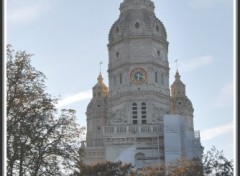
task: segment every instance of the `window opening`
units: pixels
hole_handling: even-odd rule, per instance
[[[122,73],[120,73],[120,84],[122,84]]]
[[[135,22],[135,28],[137,28],[137,30],[140,26],[141,25],[137,22],[136,24]]]
[[[132,116],[133,124],[137,124],[138,122],[137,118],[138,114],[137,109],[138,111],[137,107],[137,103],[133,103],[132,106]]]
[[[155,81],[157,84],[158,80],[158,76],[157,78],[158,74],[159,73],[155,72]]]
[[[113,79],[114,83],[114,86],[116,86],[116,76],[114,76],[114,81]]]
[[[146,109],[147,111],[146,104],[144,101],[141,105],[141,114],[142,124],[146,124],[147,122],[147,112]]]

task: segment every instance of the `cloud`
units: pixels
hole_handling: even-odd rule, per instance
[[[205,56],[201,56],[203,57],[196,58],[186,61],[179,62],[179,70],[181,70],[181,72],[187,72],[198,69],[199,68],[207,65],[212,63],[213,59],[211,56],[207,55]]]
[[[215,99],[213,103],[211,103],[211,107],[216,107],[220,108],[230,106],[233,104],[233,83],[229,83],[227,84],[221,89],[219,93]]]
[[[29,23],[34,21],[38,19],[42,14],[48,10],[49,10],[49,4],[44,2],[47,2],[45,1],[40,2],[42,3],[26,4],[19,4],[13,1],[9,6],[8,4],[7,13],[7,20],[8,24],[14,25],[23,24]]]
[[[201,140],[204,141],[210,140],[223,134],[224,134],[228,133],[233,132],[233,127],[234,129],[233,122],[230,123],[225,125],[218,126],[210,129],[205,130],[201,132]]]
[[[87,99],[91,99],[92,97],[92,90],[88,90],[86,91],[85,91],[78,93],[74,95],[69,96],[59,101],[57,105],[56,103],[56,107],[58,108],[61,108],[67,105],[69,105],[79,101],[85,100]]]
[[[193,8],[202,8],[211,7],[217,3],[224,2],[231,2],[231,0],[188,0],[187,3],[187,5]]]

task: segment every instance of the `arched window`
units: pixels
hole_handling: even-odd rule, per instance
[[[146,158],[144,153],[140,152],[139,152],[135,154],[135,163],[136,167],[141,168],[145,166],[146,164],[146,159],[148,158]]]
[[[155,83],[158,83],[158,72],[155,72]]]
[[[161,78],[161,83],[164,87],[164,75],[162,73]]]
[[[141,152],[139,152],[135,155],[135,159],[138,160],[144,160],[145,158],[145,154]]]
[[[117,82],[117,80],[116,76],[114,76],[113,81],[114,86],[116,86]]]
[[[120,84],[122,84],[122,73],[120,73]]]
[[[142,124],[146,124],[147,122],[147,113],[146,104],[144,101],[141,105],[141,112]]]
[[[132,106],[132,116],[133,124],[137,124],[138,120],[137,119],[138,114],[136,113],[138,113],[137,110],[137,103],[133,103]]]

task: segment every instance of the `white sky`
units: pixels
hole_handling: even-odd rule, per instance
[[[85,114],[87,105],[90,100],[92,87],[96,84],[99,71],[99,61],[103,62],[102,69],[102,73],[105,83],[108,84],[108,76],[107,72],[108,62],[108,52],[107,48],[109,31],[112,25],[117,19],[120,13],[119,6],[122,0],[89,0],[85,1],[75,0],[68,1],[66,0],[7,0],[7,43],[12,45],[15,50],[24,50],[35,55],[32,58],[32,64],[46,75],[48,79],[46,82],[48,92],[56,97],[60,95],[61,99],[58,105],[59,108],[71,108],[76,110],[81,125],[86,126],[86,118]],[[200,130],[202,144],[208,151],[214,144],[219,150],[223,150],[226,157],[230,159],[234,158],[233,154],[233,126],[234,122],[233,99],[233,86],[234,88],[233,70],[233,0],[154,0],[156,16],[163,22],[167,30],[169,45],[170,85],[173,81],[176,68],[174,60],[178,59],[179,69],[182,81],[185,83],[187,95],[192,102],[194,107],[194,122],[195,130]]]

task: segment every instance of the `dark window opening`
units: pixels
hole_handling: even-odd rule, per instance
[[[122,84],[122,74],[120,74],[120,84]]]
[[[137,22],[136,24],[135,22],[135,28],[137,28],[137,30],[140,26],[141,25]]]
[[[146,113],[147,115],[146,110],[146,104],[144,101],[141,105],[141,112],[142,124],[146,124],[147,122],[146,117],[147,119],[147,117]]]
[[[159,73],[155,72],[155,81],[157,84],[158,80],[158,76],[157,78],[158,74]]]
[[[137,112],[137,103],[133,103],[132,106],[132,114],[133,124],[137,124],[137,120],[138,122],[137,117],[138,119]]]
[[[161,75],[161,80],[163,86],[164,84],[164,77],[165,76]]]
[[[116,76],[114,76],[114,81],[113,79],[114,85],[115,87],[116,85]]]
[[[133,124],[137,124],[137,120],[133,120]]]
[[[142,124],[146,124],[148,122],[146,120],[142,120]]]

